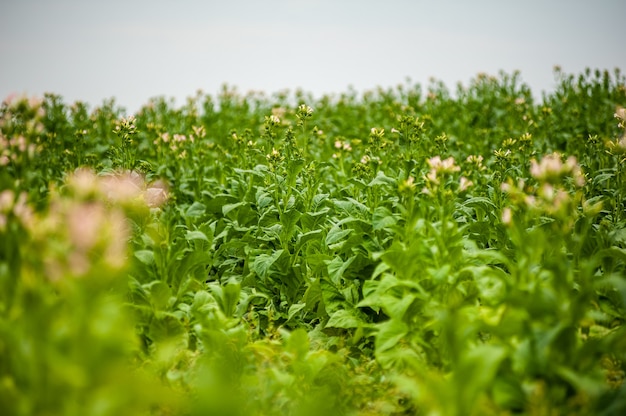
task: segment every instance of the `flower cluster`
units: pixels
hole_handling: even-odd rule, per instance
[[[67,182],[70,192],[77,197],[82,199],[97,198],[102,198],[113,204],[130,207],[140,205],[144,205],[150,208],[158,208],[165,204],[169,197],[169,192],[166,184],[161,179],[147,184],[143,175],[135,171],[122,171],[102,176],[98,176],[89,169],[79,169],[68,178]]]
[[[399,184],[398,189],[401,194],[412,194],[416,188],[415,179],[413,176],[409,176],[406,180],[404,180]]]
[[[460,171],[460,167],[456,165],[453,156],[443,160],[439,155],[426,160],[430,169],[424,178],[426,182],[426,186],[423,188],[422,192],[428,195],[434,195],[439,188],[439,186],[455,173]],[[473,185],[472,181],[463,176],[459,180],[458,192],[463,192]]]
[[[0,192],[0,233],[4,232],[6,229],[10,220],[14,217],[23,226],[27,228],[32,227],[33,211],[27,203],[27,197],[25,193],[21,193],[17,196],[14,191],[8,189]]]
[[[332,158],[336,159],[341,157],[343,152],[348,152],[352,151],[352,147],[350,141],[346,140],[340,140],[343,138],[338,138],[334,143],[334,148],[338,150],[334,154],[333,152]]]
[[[107,206],[104,201],[94,200],[90,201],[71,198],[64,198],[57,195],[53,199],[47,214],[38,218],[31,232],[35,244],[40,247],[41,256],[46,275],[51,281],[57,281],[66,276],[83,277],[96,268],[104,268],[121,269],[126,263],[127,254],[126,252],[130,229],[123,212],[120,208]]]
[[[446,174],[455,172],[461,169],[455,165],[454,158],[450,157],[444,160],[441,159],[439,155],[434,157],[429,159],[428,158],[427,163],[430,168],[430,170],[426,177],[426,181],[434,185],[439,185],[441,177]]]
[[[309,118],[312,116],[314,109],[308,105],[302,104],[298,107],[296,114],[297,118],[301,120],[304,119]]]
[[[206,135],[206,130],[204,126],[192,126],[193,134],[189,136],[192,143],[194,141],[194,137],[197,137],[201,139],[205,137]]]
[[[532,158],[530,170],[531,176],[538,182],[536,187],[528,186],[524,180],[520,179],[515,183],[510,179],[501,185],[502,191],[508,194],[513,206],[532,212],[532,217],[537,217],[537,214],[544,215],[563,220],[563,224],[566,230],[573,226],[573,221],[576,217],[577,202],[580,196],[580,192],[572,192],[567,190],[567,184],[572,183],[575,189],[580,188],[585,185],[585,179],[581,169],[575,157],[571,156],[563,162],[562,157],[558,152],[544,156],[540,162]],[[512,224],[513,212],[512,207],[505,207],[502,213],[502,222],[508,225]]]
[[[25,156],[32,158],[34,155],[36,150],[36,146],[28,141],[23,135],[20,135],[9,138],[5,137],[0,131],[0,166],[5,166],[11,163],[17,163]]]
[[[25,134],[36,133],[41,133],[44,129],[42,121],[45,116],[45,112],[42,99],[37,97],[28,97],[24,95],[11,94],[4,99],[0,105],[0,127],[6,131],[14,131],[14,128],[19,124],[21,128],[20,132]]]
[[[195,137],[202,137],[206,134],[203,127],[197,128],[194,127],[194,134],[187,135],[181,134],[175,134],[171,135],[167,132],[161,133],[152,143],[158,146],[164,145],[172,152],[176,153],[179,158],[183,159],[187,157],[187,151],[186,146],[190,143],[195,143]]]
[[[284,156],[282,156],[280,152],[276,149],[274,147],[270,153],[266,155],[266,159],[267,159],[271,169],[273,170],[279,164],[284,160]]]
[[[287,112],[287,110],[283,107],[273,107],[271,110],[272,115],[276,117],[280,120],[282,120]]]
[[[460,167],[457,166],[453,157],[450,157],[446,159],[442,160],[440,156],[435,156],[435,157],[428,159],[427,163],[431,169],[431,173],[437,174],[448,173],[452,173],[460,170]]]
[[[369,140],[369,145],[375,149],[381,149],[386,146],[386,142],[384,138],[385,133],[385,129],[379,129],[372,127],[370,131]]]
[[[311,118],[313,113],[313,108],[307,105],[303,104],[302,104],[297,108],[296,112],[296,116],[298,120],[297,122],[297,126],[304,128],[307,119]]]
[[[138,131],[135,124],[136,120],[134,116],[130,116],[127,118],[123,118],[117,122],[113,132],[122,139],[122,147],[127,147],[131,145],[133,141],[132,138],[133,135],[137,134]]]
[[[619,107],[614,115],[618,122],[618,127],[624,130],[624,132],[621,137],[613,141],[608,141],[604,144],[607,148],[608,153],[615,155],[626,155],[626,108]]]
[[[50,207],[46,213],[36,216],[28,228],[35,244],[41,248],[41,256],[47,277],[55,282],[67,274],[76,277],[84,276],[96,269],[109,269],[118,270],[124,267],[127,261],[127,243],[130,236],[130,227],[126,217],[136,206],[155,208],[163,205],[169,196],[165,184],[160,181],[147,184],[142,175],[133,171],[126,171],[100,176],[87,169],[79,169],[67,178],[63,193],[52,192]]]
[[[535,158],[531,160],[530,175],[541,183],[553,184],[557,184],[567,177],[571,177],[577,187],[582,187],[585,183],[585,179],[575,157],[570,155],[564,163],[560,154],[556,152],[545,156],[538,163]]]
[[[274,125],[279,125],[281,122],[280,118],[277,116],[273,114],[272,114],[267,119],[270,124],[276,126]]]

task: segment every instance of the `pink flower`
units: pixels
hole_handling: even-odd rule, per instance
[[[158,180],[152,184],[147,188],[145,193],[144,198],[148,207],[152,208],[156,208],[162,206],[167,200],[169,196],[168,188],[165,182]]]
[[[510,225],[512,222],[512,212],[511,208],[507,207],[505,207],[502,212],[502,223],[506,225]]]
[[[466,190],[470,187],[473,186],[473,182],[465,177],[463,175],[460,179],[460,181],[459,190],[462,192]]]

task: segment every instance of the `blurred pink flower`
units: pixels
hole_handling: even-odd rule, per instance
[[[148,207],[152,208],[156,208],[162,206],[167,200],[169,196],[167,184],[163,180],[159,180],[149,185],[144,194],[144,198]]]

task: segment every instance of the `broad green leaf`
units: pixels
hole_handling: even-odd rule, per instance
[[[283,249],[279,249],[271,254],[261,254],[256,257],[251,265],[251,269],[260,277],[264,280],[269,276],[269,271],[272,266],[278,259],[283,253]]]
[[[613,246],[609,248],[602,250],[598,253],[598,256],[608,258],[612,258],[626,262],[626,249],[621,248]]]
[[[350,216],[365,216],[369,212],[369,208],[365,205],[357,201],[352,198],[347,198],[346,200],[334,199],[332,201],[335,206],[338,210],[343,212]]]
[[[301,158],[296,159],[290,160],[290,163],[288,163],[288,174],[292,176],[295,180],[296,175],[298,175],[303,168],[305,164],[305,160]]]
[[[204,290],[200,290],[195,293],[193,302],[192,307],[196,309],[201,307],[208,303],[210,303],[215,302],[215,301],[211,294],[208,292]]]
[[[305,309],[306,305],[305,303],[295,303],[297,304],[292,304],[289,308],[287,316],[288,317],[288,321],[292,320],[301,310]]]
[[[375,209],[372,218],[372,225],[374,230],[379,230],[392,227],[398,223],[396,219],[388,208],[380,206]]]
[[[626,246],[626,228],[620,228],[610,233],[610,235],[612,239],[616,244],[620,244]]]
[[[193,231],[187,231],[185,235],[185,239],[188,240],[203,240],[209,242],[209,240],[205,233],[201,231],[197,230]]]
[[[579,390],[584,392],[592,397],[600,397],[606,390],[606,375],[599,371],[592,373],[581,373],[576,371],[572,368],[563,365],[559,365],[556,369],[557,374]]]
[[[454,381],[456,389],[459,393],[457,405],[459,409],[472,409],[480,394],[484,392],[493,382],[501,362],[506,358],[506,353],[505,349],[499,346],[491,345],[480,345],[473,348],[463,355],[460,360],[454,373]]]
[[[309,341],[307,332],[303,328],[299,328],[288,334],[285,345],[287,351],[293,354],[295,359],[298,360],[302,359],[306,356],[309,351]]]
[[[313,230],[306,233],[299,233],[296,239],[296,243],[294,252],[296,253],[300,251],[305,244],[310,241],[312,241],[318,239],[322,232],[322,230],[318,229],[317,230]]]
[[[195,201],[185,212],[185,216],[189,218],[194,218],[199,217],[205,214],[206,210],[206,206],[203,204],[199,202]]]
[[[328,199],[330,195],[325,193],[323,194],[317,194],[313,197],[311,209],[315,211],[322,212],[327,212],[328,208],[320,209],[320,206],[324,204]]]
[[[379,185],[385,185],[396,186],[397,181],[394,179],[385,175],[385,174],[381,169],[379,172],[378,170],[376,177],[367,185],[371,187]]]
[[[363,324],[354,314],[344,309],[340,309],[331,314],[329,321],[326,323],[326,327],[337,328],[343,328],[345,329],[356,328]]]
[[[482,208],[486,212],[497,212],[497,207],[489,198],[483,197],[473,197],[466,200],[462,203],[463,206],[478,207]]]
[[[248,169],[234,168],[233,171],[244,176],[248,174],[254,175],[260,178],[264,178],[264,174],[257,169]],[[257,165],[258,169],[259,165]]]
[[[138,250],[134,252],[134,256],[142,263],[146,265],[151,265],[155,263],[155,259],[154,252],[151,250]]]
[[[319,277],[310,283],[303,297],[307,310],[310,311],[323,312],[322,292]]]
[[[331,245],[336,243],[342,240],[347,236],[353,232],[353,229],[349,229],[343,230],[337,226],[333,226],[329,231],[326,237],[325,242],[326,245]]]
[[[223,311],[225,315],[229,317],[233,315],[235,311],[240,298],[240,285],[235,283],[229,283],[223,287]]]
[[[170,302],[172,298],[172,294],[171,290],[167,284],[161,281],[154,281],[144,286],[148,289],[150,295],[150,299],[153,306],[158,310],[165,310],[169,309]]]
[[[167,342],[173,342],[180,345],[185,345],[187,338],[187,332],[181,322],[172,314],[163,314],[155,319],[151,320],[148,331],[151,340],[159,345],[160,343]]]
[[[400,340],[401,340],[407,335],[409,328],[401,319],[391,319],[387,321],[377,325],[378,331],[375,338],[376,354],[379,354],[388,350],[396,346]]]
[[[282,230],[284,239],[286,241],[290,239],[295,229],[297,223],[302,214],[301,214],[297,209],[293,208],[280,214],[280,221],[283,228]]]
[[[226,204],[222,206],[222,212],[224,216],[226,216],[232,211],[238,208],[247,204],[248,203],[244,201],[240,201],[240,202],[230,204]]]
[[[505,300],[506,290],[506,283],[497,274],[493,273],[487,268],[482,268],[483,272],[475,274],[475,281],[480,294],[481,303],[490,306],[496,306]]]
[[[273,199],[268,192],[264,191],[263,189],[259,189],[257,192],[256,197],[256,201],[257,209],[260,211],[264,210],[265,208],[273,203]]]
[[[356,256],[353,256],[344,262],[340,257],[335,257],[332,261],[328,262],[327,268],[330,279],[337,287],[340,283],[344,273],[353,261],[355,260]]]

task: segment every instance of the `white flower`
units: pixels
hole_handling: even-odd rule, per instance
[[[277,116],[273,114],[269,116],[270,122],[273,124],[280,124],[280,118]]]

